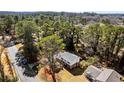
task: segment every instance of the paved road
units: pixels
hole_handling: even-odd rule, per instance
[[[30,77],[26,76],[23,74],[24,70],[24,69],[16,64],[15,56],[18,51],[18,49],[14,46],[9,48],[8,49],[8,55],[10,60],[14,67],[16,71],[16,73],[19,79],[19,81],[24,82],[38,82],[39,81],[38,78],[34,77]]]

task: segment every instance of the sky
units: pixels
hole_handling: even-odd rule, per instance
[[[59,12],[63,11],[70,12],[102,12],[100,13],[104,12],[106,13],[110,12],[112,13],[116,12],[119,13],[124,11],[124,0],[0,0],[0,11],[55,11]]]

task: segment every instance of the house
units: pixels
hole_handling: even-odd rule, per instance
[[[71,69],[75,67],[79,66],[80,60],[81,58],[78,56],[74,54],[67,52],[62,52],[58,53],[55,57],[57,57],[55,58],[61,61],[61,63]]]
[[[84,73],[91,81],[102,82],[121,82],[120,78],[122,77],[119,73],[112,69],[109,69],[105,68],[102,70],[96,67],[91,65],[92,66],[90,66],[86,69]]]
[[[102,71],[94,66],[92,64],[90,67],[89,65],[87,69],[86,69],[84,73],[86,76],[87,77],[90,79],[91,79],[95,80],[99,75]]]

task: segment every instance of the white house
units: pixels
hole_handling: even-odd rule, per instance
[[[62,52],[58,53],[55,57],[61,61],[61,63],[62,63],[71,69],[77,66],[79,66],[80,60],[81,58],[78,56],[74,54],[67,52]]]

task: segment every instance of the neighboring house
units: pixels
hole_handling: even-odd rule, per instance
[[[62,52],[58,53],[55,57],[62,62],[60,63],[64,63],[62,64],[64,65],[71,69],[75,67],[79,66],[80,60],[81,58],[78,56],[74,54],[67,52]]]
[[[121,81],[120,78],[122,77],[119,73],[114,70],[110,69],[105,69],[101,72],[103,73],[99,73],[101,74],[96,78],[98,80],[96,81],[105,82],[120,82]]]
[[[90,65],[92,66],[90,66],[86,69],[84,73],[90,80],[98,82],[121,82],[120,78],[122,77],[119,73],[112,69],[106,69],[106,68],[102,70],[97,68],[97,67]]]
[[[88,78],[93,80],[94,81],[99,75],[102,71],[94,66],[90,65],[92,66],[88,66],[88,68],[86,69],[84,73]]]

